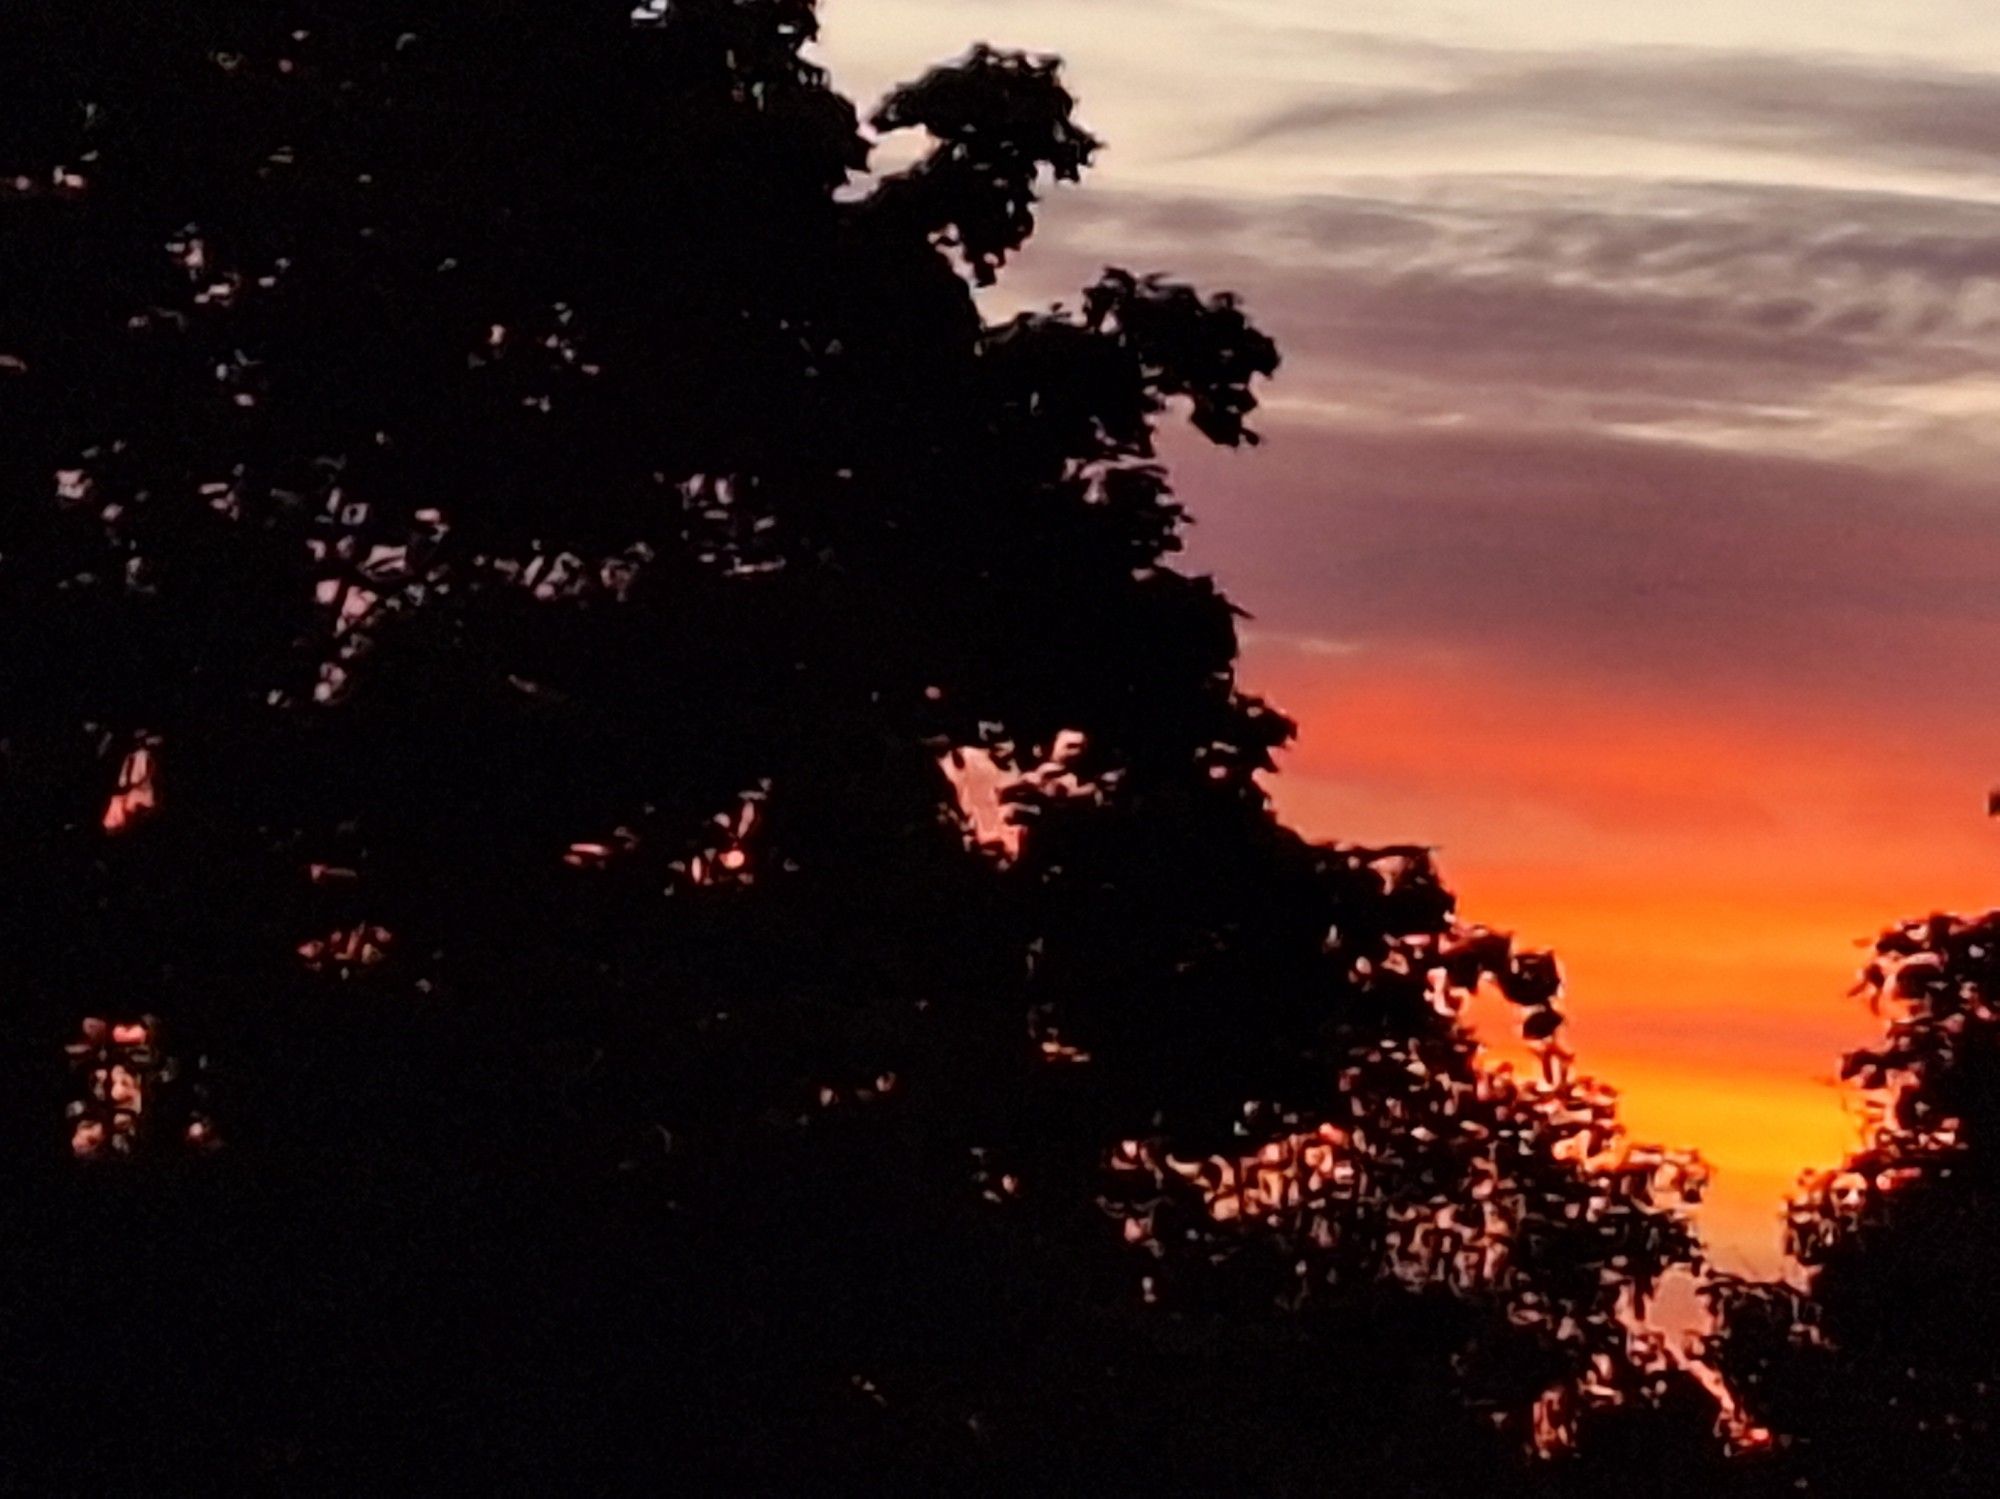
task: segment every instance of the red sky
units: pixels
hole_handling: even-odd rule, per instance
[[[1171,452],[1198,524],[1187,556],[1250,611],[1244,677],[1300,720],[1303,734],[1275,788],[1287,818],[1317,836],[1434,843],[1469,916],[1564,954],[1576,1044],[1587,1067],[1618,1084],[1637,1135],[1701,1149],[1718,1169],[1706,1227],[1724,1263],[1773,1269],[1779,1199],[1800,1168],[1834,1162],[1855,1136],[1833,1072],[1875,1022],[1847,993],[1866,938],[1901,916],[2000,904],[2000,828],[1983,819],[1985,790],[2000,774],[2000,156],[2000,9],[1963,0],[1829,0],[1808,8],[1643,0],[830,0],[828,57],[861,99],[978,39],[1064,53],[1087,121],[1112,144],[1099,173],[1051,202],[1037,246],[994,297],[994,312],[1064,297],[1109,261],[1236,289],[1288,355],[1255,453]]]

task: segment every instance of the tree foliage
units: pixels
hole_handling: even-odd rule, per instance
[[[989,324],[974,298],[1032,233],[1038,193],[1080,175],[1096,152],[1051,61],[975,48],[859,117],[805,54],[817,22],[808,0],[664,0],[658,4],[21,1],[0,22],[0,584],[0,667],[0,980],[7,994],[0,1161],[26,1210],[4,1302],[8,1399],[24,1431],[7,1480],[47,1492],[126,1469],[157,1485],[627,1485],[648,1471],[737,1490],[1046,1481],[1268,1490],[1505,1487],[1603,1405],[1650,1409],[1680,1387],[1634,1317],[1662,1273],[1693,1262],[1686,1162],[1634,1149],[1561,1051],[1554,961],[1462,925],[1425,851],[1311,844],[1275,821],[1260,783],[1293,725],[1236,683],[1235,609],[1210,580],[1171,567],[1184,517],[1156,448],[1167,419],[1240,446],[1277,352],[1233,298],[1111,268],[1075,304]],[[1482,982],[1516,1002],[1548,1072],[1522,1079],[1486,1064],[1459,1013]],[[971,764],[1005,785],[1010,851],[980,850],[954,779]],[[870,174],[879,135],[925,131],[914,166]]]
[[[1801,1486],[1822,1494],[1869,1493],[1918,1475],[1933,1493],[1987,1493],[2000,1466],[2000,1301],[1993,1289],[2000,1262],[2000,913],[1970,917],[1940,915],[1892,928],[1881,937],[1860,986],[1888,1023],[1881,1043],[1849,1055],[1842,1072],[1877,1100],[1867,1143],[1838,1169],[1810,1176],[1789,1211],[1789,1250],[1803,1273],[1797,1283],[1720,1282],[1714,1294],[1721,1325],[1709,1353],[1751,1415],[1771,1430]]]

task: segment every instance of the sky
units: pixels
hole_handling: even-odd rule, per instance
[[[1859,1113],[1834,1082],[1840,1056],[1879,1026],[1849,991],[1868,938],[1900,917],[2000,905],[2000,827],[1983,816],[2000,761],[2000,200],[2000,8],[1985,0],[1675,0],[825,0],[823,56],[861,103],[978,41],[1057,53],[1106,152],[1085,185],[1052,196],[1036,244],[993,295],[995,312],[1064,299],[1110,263],[1236,290],[1286,354],[1252,453],[1219,453],[1182,440],[1169,452],[1196,523],[1186,557],[1247,609],[1243,679],[1301,722],[1274,792],[1286,818],[1315,837],[1434,844],[1466,916],[1563,955],[1574,1043],[1587,1069],[1617,1084],[1638,1137],[1700,1149],[1716,1173],[1703,1221],[1720,1264],[1766,1274],[1778,1267],[1780,1203],[1800,1169],[1834,1164],[1857,1139]]]

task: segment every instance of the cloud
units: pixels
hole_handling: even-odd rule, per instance
[[[1697,418],[1730,401],[1764,424],[1797,423],[1820,392],[1877,381],[1903,386],[1962,378],[2000,363],[2000,207],[1919,197],[1792,188],[1584,183],[1542,179],[1426,179],[1404,184],[1400,196],[1353,194],[1259,203],[1099,193],[1057,203],[1030,275],[1046,286],[1055,273],[1086,279],[1100,258],[1167,266],[1213,284],[1238,286],[1291,361],[1279,394],[1341,395],[1418,415],[1503,409],[1519,420],[1529,396],[1587,397],[1592,409],[1569,414],[1624,422]]]
[[[1434,80],[1417,86],[1338,89],[1270,113],[1216,147],[1213,154],[1235,154],[1304,139],[1320,149],[1335,140],[1396,132],[1549,131],[1649,140],[1692,141],[1794,155],[1859,156],[1916,169],[1989,171],[2000,152],[2000,77],[1917,66],[1898,68],[1844,58],[1674,48],[1626,48],[1574,53],[1492,52],[1460,47],[1403,47],[1409,58],[1432,65]]]

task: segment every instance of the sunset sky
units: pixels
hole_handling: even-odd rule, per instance
[[[1775,1268],[1778,1201],[1800,1167],[1834,1162],[1855,1137],[1832,1073],[1875,1022],[1847,993],[1864,939],[1897,917],[2000,902],[1999,831],[1981,815],[2000,752],[2000,8],[1985,0],[1823,0],[1787,7],[1687,0],[827,0],[825,55],[860,101],[979,40],[1064,54],[1087,122],[1111,147],[1087,187],[1052,201],[1038,245],[995,297],[996,307],[1058,299],[1110,261],[1238,290],[1287,354],[1253,455],[1174,450],[1198,526],[1189,555],[1249,610],[1245,677],[1303,723],[1277,792],[1286,816],[1316,836],[1435,843],[1469,916],[1562,951],[1583,1061],[1621,1086],[1637,1134],[1700,1148],[1719,1170],[1707,1227],[1725,1265]]]

